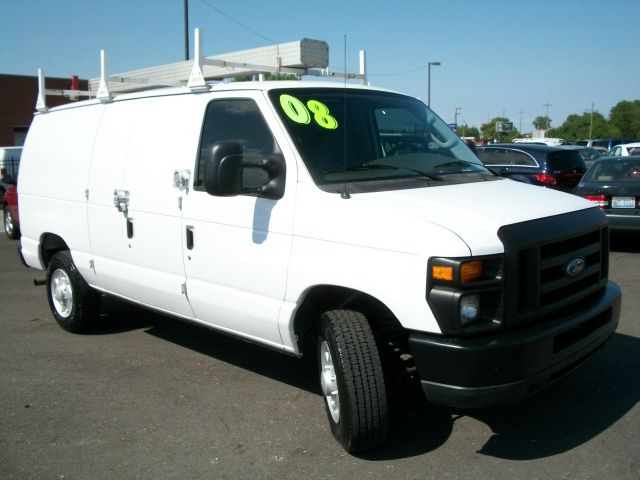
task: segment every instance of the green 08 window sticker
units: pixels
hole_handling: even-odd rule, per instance
[[[338,121],[331,115],[327,106],[323,103],[317,100],[308,100],[306,106],[300,99],[288,94],[282,94],[279,99],[280,105],[282,109],[289,119],[298,124],[310,124],[312,115],[315,122],[321,127],[330,130],[338,129]]]

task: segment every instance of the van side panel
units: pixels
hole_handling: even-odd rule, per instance
[[[128,146],[132,132],[135,107],[135,102],[114,102],[105,106],[105,109],[96,138],[89,178],[89,199],[87,220],[90,238],[92,258],[94,262],[94,270],[84,276],[89,284],[100,289],[123,295],[122,285],[119,279],[122,275],[118,262],[105,260],[124,257],[126,246],[126,215],[122,212],[118,211],[114,203],[114,189],[122,188]]]
[[[125,246],[120,261],[118,276],[122,291],[137,301],[191,319],[194,315],[184,290],[186,278],[183,256],[183,243],[186,233],[182,223],[181,210],[183,198],[188,192],[174,186],[174,172],[193,171],[196,157],[206,102],[200,95],[171,95],[127,102],[135,105],[130,114],[133,121],[125,165],[123,182],[113,188],[129,191],[129,208],[127,214],[131,230],[128,238],[125,226],[121,237]]]
[[[22,250],[25,261],[32,267],[43,268],[39,256],[38,246],[43,234],[52,233],[62,238],[70,248],[79,269],[83,274],[89,267],[77,258],[88,254],[90,248],[86,218],[87,214],[86,190],[94,139],[103,111],[103,105],[95,104],[78,108],[67,108],[35,116],[25,143],[19,180],[19,201],[21,214]]]

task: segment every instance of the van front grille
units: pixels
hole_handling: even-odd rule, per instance
[[[591,209],[500,228],[499,235],[505,246],[506,259],[505,296],[506,326],[514,327],[536,322],[549,321],[579,311],[582,305],[606,286],[608,271],[608,228],[601,212]],[[570,265],[581,264],[582,271],[572,271]]]

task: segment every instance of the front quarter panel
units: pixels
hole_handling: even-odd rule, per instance
[[[356,194],[349,200],[342,199],[340,195],[327,193],[301,186],[296,207],[297,211],[290,263],[286,300],[289,305],[298,304],[308,290],[317,285],[327,285],[343,287],[363,292],[377,299],[389,308],[405,328],[422,331],[439,333],[440,329],[426,301],[427,252],[438,252],[439,255],[457,257],[470,255],[470,250],[462,240],[451,232],[439,226],[406,217],[396,210],[394,216],[387,212],[373,211],[364,199],[360,200]]]

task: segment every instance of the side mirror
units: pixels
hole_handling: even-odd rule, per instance
[[[240,194],[242,189],[242,147],[240,144],[231,142],[219,142],[214,144],[211,150],[210,157],[205,160],[204,169],[204,186],[208,194],[218,196],[234,196]]]
[[[205,189],[210,195],[223,196],[250,195],[277,200],[283,197],[285,185],[285,174],[286,168],[284,158],[281,154],[277,154],[257,160],[244,160],[242,147],[239,143],[231,142],[219,142],[213,145],[210,156],[205,160],[204,169],[204,183]]]

